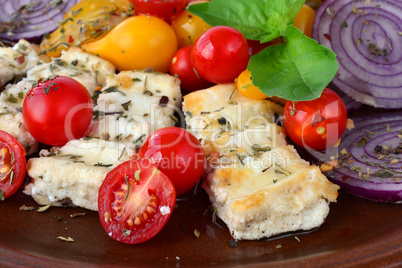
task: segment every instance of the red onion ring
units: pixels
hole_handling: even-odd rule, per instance
[[[81,0],[65,0],[61,1],[49,0],[37,0],[33,1],[21,0],[0,0],[0,38],[13,41],[17,41],[21,39],[31,40],[40,38],[45,34],[54,31],[59,25],[58,23],[63,20],[65,13]]]
[[[339,66],[338,74],[334,78],[333,83],[352,98],[358,101],[375,107],[390,108],[402,108],[402,0],[325,0],[317,11],[313,27],[313,38],[323,45],[331,49],[336,53]]]
[[[354,119],[354,129],[345,131],[338,149],[338,165],[335,169],[325,172],[329,179],[343,188],[350,193],[360,197],[372,200],[384,202],[402,202],[402,112],[392,112],[384,114],[358,117]]]

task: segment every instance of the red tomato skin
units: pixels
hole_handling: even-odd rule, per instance
[[[168,127],[156,131],[150,135],[141,147],[138,153],[140,156],[148,159],[160,170],[170,178],[175,187],[177,196],[178,195],[184,194],[193,188],[201,178],[204,171],[205,163],[205,154],[202,146],[196,137],[189,132],[181,128],[175,127]]]
[[[197,72],[200,76],[206,80],[216,84],[223,83],[229,83],[234,82],[235,78],[244,70],[247,68],[249,57],[249,51],[246,38],[237,30],[227,26],[216,26],[209,29],[199,37],[193,46],[191,54],[191,61]]]
[[[137,156],[132,159],[121,164],[108,173],[99,190],[98,205],[98,212],[101,223],[106,232],[115,240],[128,244],[138,244],[146,241],[157,235],[165,225],[169,219],[173,211],[176,200],[176,195],[174,186],[167,176],[158,170],[146,159]],[[151,202],[148,200],[151,193],[157,195],[157,206],[153,214],[148,212],[149,217],[145,220],[141,218],[143,222],[139,225],[128,226],[127,220],[131,214],[143,210],[142,206],[146,202],[145,210]],[[122,185],[127,185],[125,174],[130,184],[129,192],[125,200],[125,194],[120,198],[117,193],[121,190]],[[160,209],[163,205],[170,208],[170,213],[163,215]],[[123,207],[123,213],[120,217],[115,209],[118,206]],[[138,179],[133,176],[136,170],[140,170]],[[124,235],[123,229],[131,231],[129,235]],[[110,218],[106,217],[106,213],[110,213]],[[119,199],[120,203],[115,202]]]
[[[303,148],[321,151],[336,143],[346,128],[347,116],[346,108],[341,98],[334,92],[326,87],[320,97],[311,101],[299,101],[297,102],[287,101],[284,107],[283,118],[283,122],[286,133],[291,140],[297,145]]]
[[[211,87],[214,84],[203,79],[196,73],[194,68],[191,62],[190,57],[192,46],[187,46],[178,50],[172,59],[170,66],[170,74],[179,78],[181,82],[180,85],[183,90],[190,92]]]
[[[25,150],[22,146],[13,136],[8,133],[4,131],[0,130],[0,149],[4,147],[7,148],[10,153],[13,153],[14,162],[11,166],[13,171],[15,175],[12,183],[10,183],[10,175],[6,178],[0,181],[0,190],[3,191],[4,199],[10,196],[16,192],[22,184],[25,178],[27,166],[26,168],[26,154]],[[2,160],[4,163],[4,156],[2,156]]]
[[[248,46],[249,50],[249,55],[251,56],[257,54],[263,50],[268,46],[272,44],[271,42],[262,43],[261,44],[259,40],[253,40],[247,39]]]
[[[185,8],[188,4],[188,0],[129,0],[135,8],[135,15],[149,15],[158,17],[163,19],[170,24],[172,17],[179,15]]]
[[[91,96],[85,87],[77,81],[69,77],[62,76],[58,76],[43,82],[40,82],[28,92],[23,104],[23,117],[26,128],[31,135],[40,142],[50,145],[59,146],[63,145],[69,140],[83,137],[92,119],[93,107]],[[52,87],[46,95],[45,88],[49,86]]]

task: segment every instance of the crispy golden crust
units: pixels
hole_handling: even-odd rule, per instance
[[[208,194],[213,205],[217,210],[218,215],[227,225],[234,239],[258,239],[289,231],[312,229],[321,225],[329,212],[329,202],[336,202],[338,186],[328,181],[316,165],[311,165],[300,157],[292,145],[287,145],[283,128],[275,124],[276,114],[282,114],[282,107],[268,100],[250,100],[240,95],[233,84],[218,85],[208,89],[194,92],[185,96],[183,107],[186,117],[187,129],[202,141],[209,163],[209,168],[202,185]]]

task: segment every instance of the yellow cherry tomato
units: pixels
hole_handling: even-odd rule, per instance
[[[103,38],[97,41],[82,45],[83,49],[90,53],[96,54],[114,64],[118,70],[141,70],[151,68],[158,72],[167,72],[172,58],[177,50],[178,45],[176,36],[170,25],[161,19],[152,16],[140,15],[138,16],[130,17],[119,24],[113,29]]]
[[[178,43],[180,48],[186,46],[193,45],[200,35],[201,35],[208,29],[212,27],[205,22],[199,17],[185,10],[180,15],[172,19],[171,25],[176,34],[178,39]]]
[[[119,23],[129,16],[133,15],[134,11],[132,6],[128,0],[82,0],[71,8],[65,15],[60,27],[44,38],[40,45],[42,50],[45,51],[48,56],[56,57],[60,56],[62,50],[66,50],[71,46],[77,46],[83,43],[90,42],[102,38],[111,28]]]
[[[250,71],[246,70],[244,70],[239,76],[237,79],[237,87],[240,93],[244,96],[250,99],[256,100],[260,100],[268,98],[267,94],[266,96],[262,91],[260,91],[258,87],[254,86],[251,79],[251,75]]]
[[[315,17],[315,11],[309,6],[305,4],[304,4],[299,12],[296,16],[294,20],[294,26],[301,30],[305,35],[311,38],[314,19]]]

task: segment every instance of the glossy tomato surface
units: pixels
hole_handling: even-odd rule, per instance
[[[138,15],[128,18],[119,24],[114,28],[103,38],[99,40],[82,46],[87,52],[96,54],[114,64],[118,70],[141,70],[151,68],[158,72],[166,73],[169,69],[170,61],[178,48],[176,35],[170,25],[161,19],[153,16]]]
[[[0,130],[0,200],[8,197],[15,193],[22,184],[24,180],[26,173],[26,154],[25,150],[19,142],[12,136],[8,133],[4,131]]]
[[[129,0],[133,5],[135,9],[135,15],[150,15],[155,16],[161,18],[170,23],[172,17],[177,16],[184,10],[189,0]]]
[[[54,31],[44,37],[40,45],[47,55],[53,57],[59,57],[62,50],[67,50],[71,46],[77,46],[83,43],[94,42],[92,41],[98,40],[104,36],[115,26],[129,16],[135,15],[132,9],[129,1],[125,0],[82,0],[72,7],[70,11],[66,12],[62,23],[57,30]],[[77,27],[77,22],[79,22],[79,27]]]
[[[91,122],[93,111],[93,105],[91,97],[86,88],[80,83],[72,78],[64,76],[58,76],[39,81],[28,93],[24,101],[22,114],[26,128],[31,135],[40,142],[45,144],[58,146],[63,145],[69,140],[76,139],[83,137]]]
[[[225,26],[216,26],[209,29],[203,34],[198,39],[193,46],[191,56],[191,60],[198,74],[206,80],[216,84],[223,83],[229,83],[234,81],[242,71],[246,69],[249,59],[249,55],[247,41],[243,35],[237,30],[233,28]]]
[[[99,190],[98,205],[98,211],[101,223],[107,234],[116,240],[128,244],[137,244],[148,240],[157,235],[167,222],[171,215],[175,206],[176,198],[175,190],[173,185],[169,178],[156,168],[146,159],[135,157],[133,159],[125,162],[116,167],[108,173]]]
[[[189,132],[181,128],[175,127],[167,127],[156,131],[150,135],[141,147],[139,151],[139,155],[150,160],[154,165],[170,178],[175,187],[177,195],[180,195],[192,189],[200,179],[204,171],[205,161],[205,156],[203,148],[198,139]]]
[[[293,142],[299,146],[308,149],[321,151],[336,143],[345,129],[347,120],[347,112],[344,104],[341,98],[334,92],[326,87],[320,97],[311,101],[299,101],[297,102],[287,101],[284,107],[283,118],[283,122],[286,133]]]
[[[250,99],[259,100],[265,99],[269,96],[265,95],[262,91],[260,91],[258,87],[254,86],[251,79],[251,75],[250,71],[246,70],[244,70],[239,76],[236,81],[239,92],[244,96]]]
[[[199,17],[185,10],[181,14],[176,17],[172,19],[171,25],[177,36],[178,42],[180,48],[186,46],[193,45],[198,38],[207,30],[212,27]]]
[[[312,32],[313,24],[315,16],[315,12],[313,8],[312,8],[306,4],[304,4],[299,12],[296,16],[294,20],[294,26],[299,29],[307,36],[311,38],[312,36]]]
[[[172,59],[170,66],[170,74],[177,77],[181,80],[180,84],[181,88],[188,92],[189,92],[210,87],[214,84],[203,79],[196,73],[194,68],[190,59],[191,49],[192,51],[192,46],[187,46],[178,50]]]

